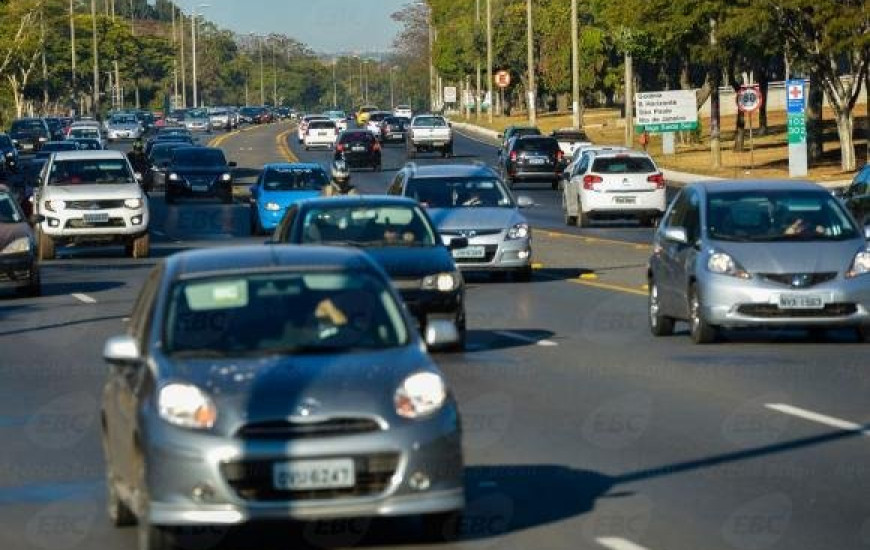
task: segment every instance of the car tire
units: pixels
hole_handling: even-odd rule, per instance
[[[689,301],[688,307],[689,313],[689,328],[692,341],[696,344],[707,344],[715,342],[718,337],[718,327],[709,324],[703,316],[701,297],[694,283],[690,288],[688,297]]]
[[[576,226],[578,217],[576,216],[571,215],[566,212],[564,215],[564,220],[566,225],[569,226]]]
[[[559,178],[551,182],[551,189],[554,190],[558,190],[560,186]]]
[[[104,430],[101,437],[106,466],[106,481],[107,493],[106,512],[111,524],[115,527],[125,527],[137,524],[137,518],[131,509],[120,497],[110,454],[107,435]]]
[[[164,194],[164,200],[167,206],[168,205],[173,205],[175,204],[177,199],[174,193],[169,190],[169,188],[166,188]]]
[[[452,542],[458,540],[461,534],[462,518],[462,511],[451,511],[431,514],[425,514],[421,516],[422,530],[422,535],[425,542]]]
[[[863,343],[870,343],[870,325],[863,325],[856,328],[856,331],[859,341]]]
[[[648,304],[648,316],[650,331],[655,337],[673,336],[675,322],[674,318],[666,316],[661,314],[661,305],[659,299],[658,284],[651,280],[649,283]]]
[[[135,259],[139,259],[148,258],[150,254],[150,237],[149,233],[145,233],[132,240],[129,247],[128,255]]]
[[[416,148],[412,145],[407,148],[407,157],[411,159],[412,159],[416,158],[417,152]]]
[[[220,194],[220,201],[224,204],[232,204],[233,202],[233,193],[232,186],[231,188],[227,190],[227,191]]]
[[[38,234],[38,258],[40,261],[53,260],[56,256],[56,244],[53,238],[40,231]]]
[[[531,265],[528,265],[513,272],[513,280],[516,282],[520,282],[524,283],[532,281],[533,271]]]
[[[42,295],[41,276],[38,267],[34,266],[32,270],[31,276],[27,286],[23,290],[25,295],[29,297],[38,297]]]
[[[576,222],[577,227],[589,227],[591,224],[591,216],[587,213],[582,211],[582,206],[579,213],[577,220],[577,224]]]

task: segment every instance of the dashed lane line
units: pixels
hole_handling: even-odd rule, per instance
[[[600,537],[596,539],[597,543],[611,550],[648,550],[648,549],[624,538],[616,537]]]
[[[81,302],[87,304],[93,304],[98,303],[96,299],[86,294],[80,293],[72,293],[70,296]]]
[[[514,332],[510,331],[494,331],[494,334],[527,343],[529,343],[544,347],[553,347],[558,346],[558,343],[551,340],[539,339]]]
[[[830,416],[787,404],[779,403],[767,403],[764,407],[778,412],[845,431],[859,433],[864,436],[870,437],[870,427],[849,421]]]

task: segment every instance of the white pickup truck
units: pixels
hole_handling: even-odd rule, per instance
[[[431,152],[440,151],[443,158],[453,155],[453,137],[452,130],[448,121],[440,115],[424,114],[413,118],[407,132],[407,152],[409,158],[414,158],[418,152]]]

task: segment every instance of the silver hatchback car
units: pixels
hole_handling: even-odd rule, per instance
[[[107,340],[103,356],[111,366],[103,394],[102,417],[110,518],[118,526],[139,523],[140,550],[171,549],[191,543],[180,538],[203,526],[234,526],[255,520],[308,519],[419,515],[431,536],[455,535],[464,501],[460,418],[455,402],[384,272],[363,251],[324,247],[257,247],[196,250],[171,257],[151,272],[134,307],[126,334]],[[427,325],[427,342],[443,346],[458,337],[452,323]]]
[[[656,337],[672,334],[675,320],[688,320],[691,337],[697,343],[713,342],[722,328],[749,327],[788,327],[814,329],[854,326],[862,341],[870,341],[870,234],[860,228],[839,201],[819,185],[806,182],[772,181],[726,181],[694,184],[684,188],[671,204],[654,238],[654,245],[648,271],[650,328]]]

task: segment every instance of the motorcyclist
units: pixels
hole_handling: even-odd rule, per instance
[[[147,157],[144,152],[144,147],[141,140],[137,140],[134,143],[131,151],[126,154],[134,172],[140,174],[144,179],[149,168],[149,163]],[[145,180],[143,179],[143,184],[145,184]],[[145,189],[146,193],[149,189]],[[146,184],[145,187],[149,187]]]
[[[331,181],[324,187],[323,194],[325,196],[355,195],[359,194],[355,187],[350,184],[350,171],[346,163],[343,159],[336,159],[332,165],[331,174]]]

